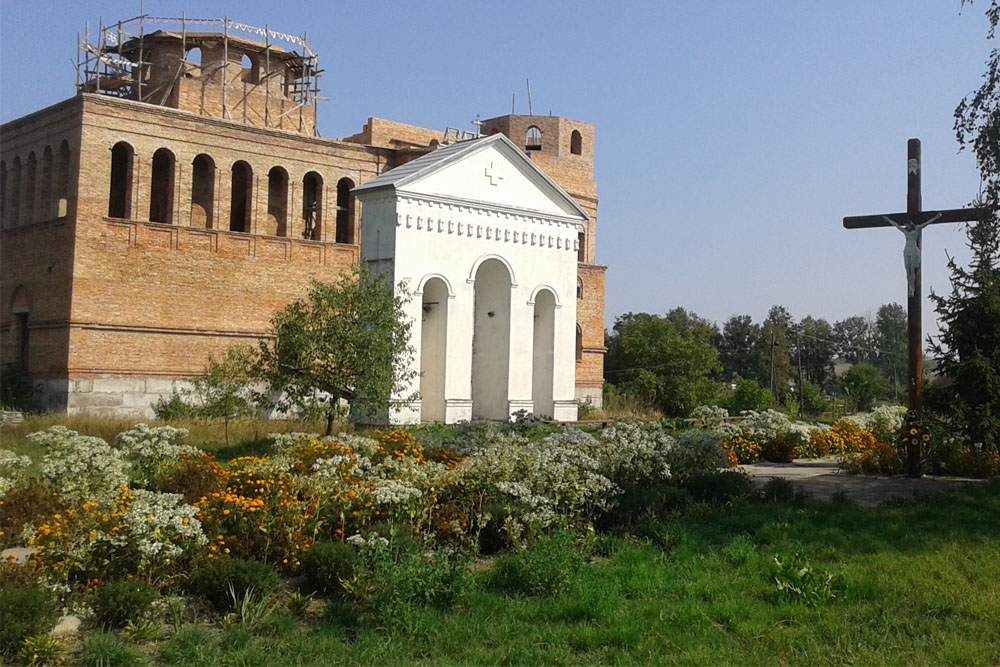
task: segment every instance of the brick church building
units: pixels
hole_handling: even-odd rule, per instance
[[[361,260],[362,207],[353,190],[404,164],[469,138],[469,132],[431,130],[370,117],[360,133],[340,139],[319,138],[316,128],[318,60],[304,39],[223,20],[193,22],[178,19],[171,30],[144,30],[128,22],[102,28],[96,44],[82,43],[74,97],[0,126],[0,363],[21,368],[33,382],[38,407],[73,414],[151,416],[151,405],[181,387],[231,344],[254,342],[265,334],[272,314],[304,294],[311,278],[329,282]],[[481,135],[503,134],[588,215],[571,250],[577,252],[575,398],[600,405],[603,379],[605,267],[594,262],[598,201],[593,173],[593,126],[557,116],[504,115],[481,122]]]

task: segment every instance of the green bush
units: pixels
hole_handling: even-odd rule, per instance
[[[252,588],[258,595],[271,595],[278,589],[280,582],[277,574],[267,565],[256,561],[246,561],[233,558],[223,557],[206,561],[194,569],[189,576],[188,588],[191,593],[202,597],[209,601],[218,612],[222,613],[232,610],[234,602],[233,595],[242,600],[247,590]]]
[[[4,586],[0,591],[0,654],[8,658],[16,656],[27,638],[47,633],[55,624],[60,615],[58,603],[50,592],[38,586],[22,587]]]
[[[198,416],[196,407],[188,404],[184,401],[181,395],[175,392],[171,395],[169,399],[161,398],[156,401],[152,406],[156,418],[161,421],[176,421],[189,420]]]
[[[350,545],[339,542],[317,542],[301,557],[302,569],[306,576],[309,587],[315,591],[329,595],[339,593],[341,590],[340,581],[349,580],[355,575],[358,567],[359,557],[357,549]]]
[[[797,498],[795,486],[786,478],[778,477],[770,480],[764,485],[761,491],[761,497],[765,502],[780,503],[791,503]]]
[[[784,433],[780,433],[767,441],[762,448],[761,457],[766,461],[777,463],[791,463],[795,457],[796,441]]]
[[[539,538],[527,548],[498,557],[494,565],[489,581],[490,588],[511,595],[540,596],[553,596],[569,591],[575,575],[586,563],[586,554],[577,546],[578,536],[571,532],[563,532],[555,535]]]
[[[628,527],[649,516],[661,516],[683,508],[690,502],[690,495],[685,489],[662,481],[657,483],[641,484],[630,482],[621,482],[622,493],[616,497],[615,502],[604,514],[598,517],[597,527],[603,530],[610,530],[622,527]]]
[[[733,471],[718,472],[698,475],[688,480],[685,487],[693,499],[700,502],[719,504],[729,503],[749,498],[753,492],[753,487],[749,476],[741,472]]]
[[[98,588],[91,602],[96,622],[103,628],[122,629],[131,621],[137,622],[146,617],[154,600],[159,596],[157,590],[147,583],[137,580],[119,580],[106,583]]]
[[[121,667],[141,666],[147,664],[141,655],[127,645],[118,635],[109,633],[87,634],[79,659],[79,664],[88,666],[101,667],[111,666]]]

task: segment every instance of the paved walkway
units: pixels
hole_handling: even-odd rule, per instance
[[[761,486],[770,479],[782,477],[808,492],[816,499],[830,500],[835,493],[842,492],[851,500],[865,506],[874,506],[893,498],[911,499],[916,495],[928,495],[952,489],[967,484],[979,483],[984,480],[950,477],[933,477],[911,478],[900,476],[849,475],[841,471],[834,456],[820,459],[797,460],[790,464],[764,463],[739,466],[742,470],[749,474],[757,486]]]

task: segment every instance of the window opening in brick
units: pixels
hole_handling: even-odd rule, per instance
[[[29,343],[28,312],[19,312],[15,314],[15,321],[17,336],[17,363],[23,371],[27,372],[28,368],[29,354]]]
[[[354,222],[355,206],[354,196],[351,192],[355,185],[350,178],[343,178],[338,181],[337,189],[336,243],[354,244],[355,240]]]
[[[583,358],[583,334],[582,329],[579,324],[576,327],[576,361],[581,362]]]
[[[187,77],[192,78],[200,77],[202,64],[202,52],[199,47],[195,47],[188,50],[185,58],[186,64],[185,73]]]
[[[287,224],[288,175],[283,168],[276,166],[271,169],[268,174],[268,234],[284,237],[288,235]]]
[[[542,131],[536,126],[532,125],[527,130],[525,138],[525,149],[529,151],[532,150],[541,150],[542,145]]]
[[[37,165],[35,154],[30,152],[26,161],[23,178],[23,188],[24,192],[23,201],[23,213],[21,219],[23,223],[30,223],[35,221],[36,203],[36,187]]]
[[[576,292],[577,299],[583,299],[583,295],[584,289],[582,280],[578,278],[577,283],[577,294]]]
[[[69,172],[70,150],[68,141],[63,140],[56,156],[54,169],[52,194],[54,203],[54,214],[58,219],[68,216]]]
[[[257,60],[255,57],[248,54],[244,54],[241,61],[242,73],[242,81],[249,84],[259,84],[259,65]]]
[[[8,206],[5,217],[5,225],[9,227],[17,226],[19,217],[21,192],[20,191],[22,171],[22,164],[19,156],[16,155],[12,163],[9,187],[9,199]]]
[[[128,219],[131,217],[132,182],[134,151],[130,145],[124,142],[119,142],[112,148],[110,178],[110,184],[108,217]]]
[[[252,188],[253,172],[249,164],[243,161],[237,161],[232,168],[231,202],[230,207],[230,231],[241,232],[250,232],[250,219],[252,196]]]
[[[586,236],[585,232],[580,232],[578,235],[578,262],[584,262],[586,255]]]
[[[571,134],[570,149],[572,154],[578,155],[582,155],[582,136],[580,132],[574,129]]]
[[[215,164],[211,157],[205,154],[199,154],[194,159],[192,165],[192,187],[191,216],[190,227],[209,229],[214,227]]]
[[[149,218],[150,222],[173,223],[173,205],[175,162],[174,154],[166,148],[160,148],[153,155],[151,174],[150,203]]]
[[[53,155],[51,147],[46,146],[42,153],[41,170],[39,181],[38,210],[38,218],[41,220],[47,220],[53,218],[54,208],[52,198]]]
[[[303,190],[302,210],[303,230],[303,239],[322,240],[321,218],[322,208],[322,178],[315,172],[308,172],[303,178],[302,186]]]

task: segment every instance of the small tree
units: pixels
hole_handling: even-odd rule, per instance
[[[220,362],[210,355],[204,374],[194,380],[190,394],[194,399],[193,411],[200,416],[224,420],[226,444],[229,445],[229,424],[231,419],[255,414],[255,398],[252,387],[254,382],[254,350],[246,346],[235,346],[228,349]]]
[[[865,364],[855,364],[845,373],[842,379],[844,390],[855,404],[855,408],[859,411],[867,411],[873,406],[876,400],[887,396],[890,390],[889,382],[875,367]]]
[[[306,299],[295,301],[273,316],[270,326],[270,338],[261,342],[258,354],[258,369],[273,391],[281,394],[278,408],[320,412],[327,422],[326,434],[330,434],[343,398],[362,414],[381,415],[389,405],[391,397],[402,393],[415,375],[410,369],[414,351],[409,343],[410,321],[402,310],[410,295],[403,284],[398,285],[395,294],[385,276],[373,276],[363,264],[359,271],[343,275],[334,283],[312,282]]]

